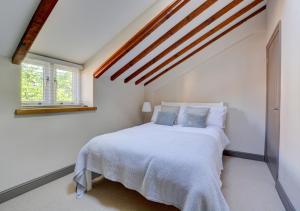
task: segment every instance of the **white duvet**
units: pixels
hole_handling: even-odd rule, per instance
[[[81,197],[87,189],[87,183],[85,175],[86,170],[92,171],[101,174],[106,178],[113,181],[118,181],[128,188],[137,191],[149,200],[166,204],[172,205],[184,211],[223,211],[230,210],[221,191],[221,183],[220,176],[222,168],[222,153],[225,147],[229,142],[222,129],[215,127],[208,127],[204,129],[183,127],[179,126],[164,126],[151,123],[148,123],[143,125],[95,137],[82,148],[77,159],[74,179],[77,184],[77,196]]]

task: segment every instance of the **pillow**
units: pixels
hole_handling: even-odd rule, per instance
[[[209,108],[195,107],[187,107],[185,110],[183,120],[183,124],[181,124],[185,127],[191,127],[204,128],[207,126],[206,123],[209,110]]]
[[[162,105],[161,107],[161,111],[166,112],[172,112],[176,113],[176,116],[179,112],[180,108],[179,106],[172,106]]]
[[[162,100],[161,105],[174,106],[183,106],[200,107],[209,107],[207,108],[216,107],[223,107],[224,105],[224,103],[223,102],[213,103],[208,103],[186,102],[167,102],[163,101]]]
[[[227,109],[227,107],[223,106],[221,107],[211,107],[207,118],[207,125],[214,126],[216,126],[220,128],[225,128],[225,124]]]
[[[207,123],[206,121],[207,126],[216,126],[220,128],[225,128],[225,124],[227,109],[225,106],[217,106],[215,107],[209,107],[209,110],[207,118]],[[189,106],[181,106],[180,113],[179,111],[178,118],[178,123],[179,125],[183,125],[185,109]],[[190,106],[188,107],[201,108],[207,108],[207,106]]]
[[[186,113],[184,117],[183,125],[181,126],[186,127],[191,127],[202,128],[206,128],[207,126],[206,124],[207,114],[205,115],[201,115]]]
[[[209,111],[209,108],[205,107],[193,107],[190,106],[186,107],[186,108],[184,112],[184,114],[188,113],[189,114],[200,115],[205,116],[206,114],[206,117]]]
[[[151,118],[151,122],[155,122],[157,118],[158,112],[161,111],[161,106],[159,105],[155,106],[154,107],[153,113]]]
[[[161,111],[166,112],[172,112],[176,114],[176,119],[174,124],[177,124],[178,120],[177,119],[180,109],[180,106],[174,106],[162,105],[161,107]]]
[[[165,125],[169,126],[173,126],[176,120],[177,116],[177,114],[173,112],[167,112],[159,111],[157,117],[156,122],[155,120],[155,124]]]

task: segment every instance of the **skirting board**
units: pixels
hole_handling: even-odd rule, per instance
[[[253,160],[260,161],[265,161],[264,155],[255,154],[243,152],[234,151],[230,150],[224,150],[223,154],[227,156],[229,156],[241,158]]]
[[[62,177],[74,172],[74,168],[75,166],[74,164],[58,170],[45,175],[16,186],[4,191],[0,192],[0,203],[2,203],[20,195],[34,189],[51,182]]]
[[[288,197],[282,186],[278,180],[277,181],[275,186],[279,196],[284,206],[287,211],[296,211],[296,210],[291,202]]]

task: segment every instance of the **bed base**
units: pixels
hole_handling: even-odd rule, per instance
[[[87,186],[87,190],[86,190],[87,192],[91,190],[92,188],[92,183],[94,179],[100,177],[101,175],[102,174],[98,174],[98,173],[87,170],[86,170],[85,174],[86,176]]]

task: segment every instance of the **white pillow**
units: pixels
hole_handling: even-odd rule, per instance
[[[207,125],[210,126],[216,126],[220,128],[225,128],[225,124],[227,109],[227,107],[223,106],[212,107],[202,106],[188,106],[191,107],[204,107],[209,108],[209,111],[207,119]],[[181,125],[183,124],[184,118],[184,113],[187,106],[181,106],[178,116],[178,124]]]
[[[158,105],[154,106],[154,108],[153,113],[151,118],[151,122],[155,122],[157,118],[159,110],[160,112],[161,110],[161,106],[159,105]]]
[[[193,102],[195,103],[179,102],[167,102],[163,101],[162,100],[161,105],[174,106],[193,106],[198,107],[196,106],[205,107],[223,107],[224,105],[224,103],[223,102],[213,103],[201,103]]]
[[[221,107],[211,107],[207,118],[207,125],[212,126],[216,126],[221,128],[225,128],[225,124],[227,109],[227,107],[223,106]]]

